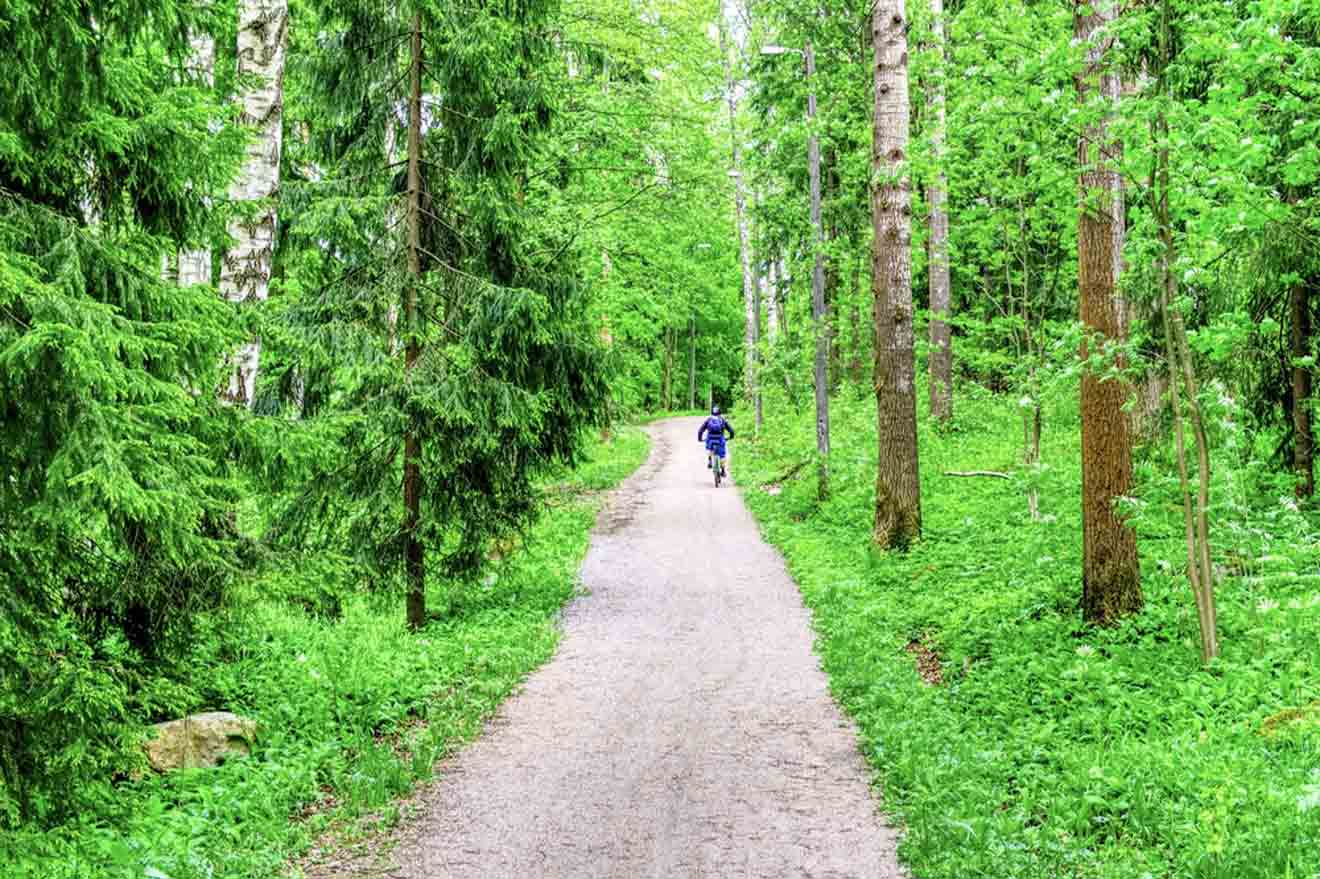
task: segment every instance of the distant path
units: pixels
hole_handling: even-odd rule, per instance
[[[480,739],[440,768],[441,779],[422,795],[422,816],[404,829],[392,853],[393,869],[376,867],[371,875],[413,879],[685,879],[692,877],[863,879],[898,877],[894,834],[877,815],[853,729],[833,703],[811,647],[809,616],[778,555],[763,542],[735,487],[713,487],[695,439],[699,419],[665,421],[649,429],[655,443],[648,463],[617,491],[600,521],[581,574],[588,594],[568,607],[559,652],[507,703]],[[736,440],[730,466],[736,478]]]

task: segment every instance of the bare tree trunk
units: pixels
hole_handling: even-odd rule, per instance
[[[782,257],[774,262],[779,271],[776,276],[775,287],[775,311],[780,333],[788,335],[788,265]]]
[[[1038,400],[1033,400],[1033,404],[1024,413],[1024,464],[1029,472],[1029,478],[1034,477],[1034,471],[1040,459],[1041,421],[1041,408]],[[1038,489],[1033,481],[1027,491],[1028,509],[1033,521],[1040,521],[1039,496]]]
[[[835,246],[838,236],[837,223],[832,221],[827,225],[826,236],[828,254],[825,261],[825,315],[827,331],[827,369],[829,393],[834,393],[839,386],[841,369],[840,302],[841,278],[842,274]],[[833,198],[837,193],[838,183],[836,169],[836,158],[832,150],[826,159],[823,170],[823,184],[829,197]]]
[[[909,100],[905,0],[877,0],[871,19],[875,63],[872,195],[873,237],[873,289],[875,336],[874,383],[876,396],[879,450],[876,487],[874,541],[881,548],[904,548],[921,536],[921,516],[916,419],[913,310],[911,291],[911,185],[906,168],[909,127]]]
[[[420,14],[415,14],[412,22],[408,144],[408,265],[410,278],[405,288],[404,316],[406,325],[405,358],[405,382],[411,383],[420,351],[420,330],[417,301],[418,289],[421,283],[421,136],[422,114],[421,100],[422,40]],[[420,465],[422,450],[422,440],[411,426],[406,429],[404,457],[405,568],[407,584],[407,623],[415,630],[426,622],[424,549],[419,536],[421,480]]]
[[[1124,379],[1104,377],[1104,369],[1084,368],[1081,382],[1083,502],[1083,614],[1087,621],[1105,625],[1141,609],[1143,602],[1134,532],[1115,510],[1115,501],[1131,492],[1132,476],[1130,420],[1123,408],[1131,390]],[[1102,118],[1086,126],[1079,140],[1081,210],[1078,223],[1079,287],[1080,316],[1085,332],[1080,354],[1085,362],[1092,352],[1105,356],[1127,339],[1125,309],[1117,294],[1122,237],[1114,208],[1122,183],[1108,156],[1110,145],[1107,120]],[[1117,100],[1116,77],[1107,73],[1112,34],[1108,32],[1117,18],[1117,0],[1077,0],[1074,21],[1077,41],[1088,46],[1085,68],[1076,80],[1079,102],[1084,105],[1098,86],[1107,105]],[[1120,353],[1117,365],[1126,365]]]
[[[777,262],[772,258],[767,265],[767,276],[765,282],[766,296],[767,336],[771,344],[777,339],[779,332]]]
[[[1296,475],[1295,493],[1298,498],[1311,498],[1314,494],[1313,451],[1314,447],[1311,404],[1312,392],[1311,370],[1300,361],[1311,355],[1311,324],[1308,292],[1304,282],[1298,281],[1292,288],[1290,294],[1290,334],[1292,365],[1292,408],[1294,435],[1294,468]]]
[[[1183,502],[1189,581],[1194,593],[1200,627],[1202,660],[1208,663],[1219,654],[1214,588],[1214,573],[1209,554],[1208,533],[1209,452],[1195,376],[1181,312],[1176,308],[1177,284],[1174,263],[1176,255],[1170,211],[1169,128],[1166,113],[1162,108],[1156,116],[1155,131],[1158,144],[1155,186],[1157,223],[1162,247],[1158,262],[1170,394],[1172,399],[1176,451]],[[1187,394],[1186,412],[1192,422],[1197,447],[1199,481],[1196,511],[1192,506],[1183,424],[1184,412],[1180,397],[1180,376]],[[1167,69],[1170,63],[1170,2],[1162,0],[1159,42],[1159,90],[1162,97],[1168,95]]]
[[[268,295],[275,245],[282,131],[283,80],[288,20],[288,0],[240,0],[237,53],[239,78],[251,76],[257,84],[242,95],[242,121],[257,133],[248,147],[244,165],[229,194],[232,201],[254,203],[255,214],[232,221],[228,230],[234,242],[221,263],[220,293],[233,302],[264,301]],[[221,396],[235,404],[252,405],[260,353],[260,339],[253,339],[232,356],[230,378]]]
[[[182,287],[210,284],[212,280],[212,255],[209,248],[189,251],[179,251],[178,258],[177,284]],[[215,40],[212,35],[204,33],[193,33],[190,38],[192,51],[188,63],[189,73],[198,80],[210,87],[214,86]]]
[[[719,47],[724,70],[729,115],[735,201],[735,214],[738,234],[745,318],[744,347],[744,391],[747,399],[754,403],[759,395],[756,355],[758,344],[757,334],[758,326],[756,296],[756,281],[751,253],[749,222],[747,214],[745,185],[742,170],[742,154],[737,127],[737,86],[730,57],[731,48],[727,34],[728,28],[722,12],[719,27]]]
[[[828,333],[826,325],[824,261],[824,233],[821,214],[821,169],[819,141],[813,129],[808,138],[811,217],[813,232],[813,248],[815,252],[812,281],[812,310],[815,348],[813,377],[815,399],[818,464],[817,497],[821,502],[829,496],[829,464],[830,442],[829,401],[827,379]],[[809,41],[805,48],[806,73],[808,85],[808,125],[814,124],[816,113],[816,100],[814,90],[815,63],[813,46]]]
[[[930,237],[929,294],[931,317],[929,332],[930,337],[929,390],[931,416],[939,422],[947,421],[951,416],[952,397],[951,392],[951,332],[946,320],[951,308],[950,272],[948,250],[948,216],[945,208],[947,184],[944,163],[945,101],[943,79],[943,64],[945,53],[945,38],[943,0],[930,0],[934,20],[933,29],[940,59],[939,70],[927,86],[926,95],[928,112],[932,120],[932,146],[937,167],[937,176],[929,191],[930,215]]]
[[[662,398],[665,411],[673,411],[673,373],[675,338],[675,333],[672,327],[666,327],[664,333],[664,355],[662,379]]]
[[[689,352],[688,409],[696,409],[696,324],[695,317],[689,317]]]
[[[863,258],[854,237],[849,235],[850,250],[854,252],[852,281],[849,308],[850,339],[851,347],[846,370],[849,381],[857,387],[862,383],[864,346],[860,309],[861,289],[861,273]]]

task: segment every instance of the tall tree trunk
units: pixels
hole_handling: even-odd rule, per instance
[[[849,234],[849,250],[854,253],[850,301],[849,300],[850,350],[846,371],[850,382],[857,387],[861,384],[863,373],[864,342],[860,310],[861,290],[861,272],[864,258],[856,245],[855,237]]]
[[[1305,283],[1299,280],[1292,288],[1290,294],[1290,334],[1292,365],[1292,389],[1294,441],[1294,468],[1297,480],[1295,490],[1297,498],[1311,498],[1314,494],[1313,451],[1314,447],[1311,404],[1312,392],[1311,369],[1299,361],[1311,355],[1311,318],[1308,291]]]
[[[241,81],[250,76],[256,85],[242,94],[242,121],[256,133],[247,148],[245,163],[229,194],[232,201],[251,203],[254,213],[231,221],[228,232],[235,241],[221,262],[220,293],[233,302],[264,301],[268,295],[276,237],[277,206],[282,138],[283,79],[288,25],[288,0],[240,0],[237,45],[238,73]],[[222,396],[230,402],[250,406],[253,398],[260,354],[260,339],[253,339],[232,356],[230,375]]]
[[[689,365],[688,388],[688,409],[696,409],[696,322],[694,316],[689,318]]]
[[[421,74],[423,63],[423,50],[420,14],[415,14],[412,22],[410,86],[409,96],[407,225],[409,281],[405,288],[404,317],[406,326],[405,355],[405,382],[411,384],[420,352],[420,329],[417,298],[421,280],[421,149],[422,103]],[[407,623],[415,630],[425,623],[425,578],[423,546],[419,535],[420,511],[422,441],[415,429],[410,425],[406,427],[404,457],[404,511],[405,571],[407,583]]]
[[[787,294],[790,288],[790,277],[787,270],[787,261],[781,257],[776,262],[778,268],[776,290],[776,305],[778,326],[781,333],[787,335],[789,330],[787,314]]]
[[[675,333],[672,327],[666,327],[664,333],[664,354],[662,380],[662,393],[663,407],[665,411],[673,411],[673,371],[675,340]]]
[[[1131,392],[1125,379],[1105,376],[1105,368],[1084,368],[1081,383],[1083,506],[1083,614],[1087,621],[1105,625],[1141,609],[1143,600],[1134,531],[1116,512],[1115,501],[1131,492],[1132,474],[1130,421],[1123,407]],[[1079,312],[1085,333],[1080,354],[1084,363],[1093,352],[1108,359],[1111,346],[1126,342],[1126,310],[1119,298],[1117,270],[1121,263],[1122,229],[1115,210],[1122,186],[1112,158],[1107,118],[1102,117],[1086,126],[1079,139],[1079,158],[1081,206],[1078,225]],[[1108,51],[1113,41],[1111,30],[1118,14],[1116,0],[1076,0],[1074,20],[1077,41],[1088,47],[1084,70],[1076,79],[1079,102],[1085,106],[1098,87],[1106,116],[1118,96],[1117,77],[1109,73]],[[1119,367],[1126,366],[1123,356],[1117,355]]]
[[[1155,182],[1157,224],[1162,247],[1158,262],[1166,355],[1169,363],[1168,384],[1172,400],[1176,450],[1183,498],[1188,574],[1198,611],[1203,661],[1208,662],[1219,654],[1214,587],[1214,573],[1210,558],[1208,538],[1208,502],[1210,467],[1208,444],[1199,402],[1198,389],[1181,311],[1176,308],[1177,282],[1174,267],[1176,255],[1169,202],[1170,184],[1170,164],[1169,127],[1165,109],[1162,105],[1156,117],[1157,171]],[[1167,73],[1171,60],[1171,5],[1169,0],[1161,0],[1158,86],[1161,99],[1170,99],[1170,91]],[[1196,510],[1193,514],[1184,435],[1184,408],[1181,404],[1179,378],[1187,395],[1186,415],[1190,416],[1197,447],[1199,483]]]
[[[938,173],[929,191],[930,256],[928,289],[931,315],[929,330],[930,341],[929,384],[930,411],[933,418],[942,423],[951,417],[952,400],[951,389],[951,334],[947,319],[951,305],[950,272],[948,250],[948,218],[945,206],[947,185],[944,166],[945,104],[943,77],[944,73],[945,39],[943,0],[930,0],[934,36],[940,61],[936,75],[928,82],[926,90],[927,109],[932,122],[932,145]]]
[[[210,284],[212,280],[212,255],[210,249],[179,251],[178,262],[177,283],[182,287]],[[210,87],[214,86],[215,40],[212,35],[204,33],[192,33],[190,41],[192,51],[188,63],[189,72],[194,78]]]
[[[905,548],[921,536],[921,516],[916,417],[913,309],[911,290],[911,185],[906,166],[909,129],[909,104],[907,28],[904,0],[877,0],[872,16],[874,59],[874,117],[872,167],[873,270],[872,274],[875,333],[874,384],[877,401],[878,457],[873,540],[881,548]]]
[[[840,382],[842,345],[840,329],[841,299],[841,269],[835,247],[838,237],[837,222],[832,219],[826,228],[827,254],[825,262],[825,310],[827,329],[827,364],[828,386],[830,393],[836,392]],[[837,162],[835,153],[832,149],[826,156],[823,169],[823,183],[826,195],[832,199],[837,196],[838,187]]]
[[[818,466],[817,498],[823,502],[829,495],[829,462],[830,444],[829,391],[827,382],[828,334],[825,302],[824,235],[821,212],[821,167],[819,141],[814,129],[816,113],[816,99],[814,89],[815,62],[813,44],[808,41],[805,47],[806,72],[808,87],[808,121],[812,128],[808,141],[809,161],[810,207],[813,232],[814,258],[812,282],[812,310],[815,348],[813,373],[816,415]]]
[[[777,339],[779,331],[777,263],[775,259],[769,259],[767,265],[767,275],[765,283],[767,306],[766,310],[767,318],[767,332],[768,340],[772,343]]]
[[[735,215],[738,234],[745,321],[744,344],[744,391],[747,399],[754,404],[759,394],[757,370],[758,324],[756,293],[757,285],[751,253],[749,219],[747,214],[745,185],[742,170],[742,152],[737,127],[737,86],[730,56],[732,49],[728,35],[728,27],[722,12],[719,27],[719,46],[724,73],[730,124],[731,154],[735,196]]]

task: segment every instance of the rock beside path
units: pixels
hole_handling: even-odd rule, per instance
[[[176,720],[155,725],[156,735],[144,745],[149,763],[156,771],[165,772],[177,769],[215,766],[232,757],[249,755],[256,731],[256,722],[229,712],[209,712],[192,715]]]

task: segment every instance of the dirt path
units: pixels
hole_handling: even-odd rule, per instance
[[[894,859],[895,835],[878,816],[852,730],[828,695],[826,680],[812,651],[808,614],[778,555],[762,541],[735,488],[712,486],[695,438],[698,419],[677,419],[654,426],[652,458],[615,495],[602,518],[581,574],[588,594],[567,609],[560,650],[501,711],[484,735],[440,770],[441,779],[423,794],[421,815],[404,829],[390,855],[394,865],[371,874],[408,879],[685,879],[689,877],[852,879],[901,876]]]

